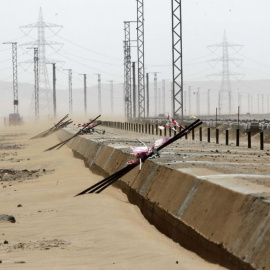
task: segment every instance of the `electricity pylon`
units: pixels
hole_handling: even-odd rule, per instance
[[[210,60],[211,61],[223,62],[222,63],[222,73],[212,74],[208,76],[222,76],[222,79],[221,88],[219,92],[219,96],[218,105],[219,114],[229,113],[230,115],[232,112],[232,96],[231,89],[230,76],[232,75],[236,76],[237,75],[243,75],[241,74],[231,73],[229,70],[229,62],[233,62],[234,63],[238,61],[242,61],[241,59],[233,58],[229,57],[229,48],[231,48],[237,51],[233,48],[238,48],[238,52],[243,46],[244,45],[235,44],[227,42],[226,31],[224,31],[223,42],[218,44],[210,45],[208,47],[212,52],[218,49],[218,48],[222,48],[222,57]],[[228,110],[225,109],[228,108]]]
[[[142,119],[145,118],[145,77],[144,56],[144,0],[137,0],[137,46],[138,68],[138,118]]]
[[[12,44],[12,54],[13,72],[13,100],[14,112],[15,114],[19,112],[18,109],[19,102],[18,99],[18,87],[17,70],[17,42],[5,42],[2,44]]]
[[[135,47],[130,45],[133,40],[130,39],[131,35],[131,23],[137,23],[137,21],[124,21],[124,38],[125,36],[124,43],[124,79],[125,91],[124,95],[125,103],[125,118],[128,119],[132,118],[132,112],[135,119],[136,115],[136,95],[134,87],[135,81],[135,62],[131,62],[131,47]],[[132,78],[133,80],[133,89],[132,88]],[[133,78],[132,77],[133,74]]]
[[[125,95],[125,117],[128,121],[132,116],[132,107],[131,88],[131,54],[130,35],[130,21],[124,21],[124,32],[125,36],[124,45],[124,75]]]
[[[25,43],[20,46],[25,46],[25,45],[38,48],[39,59],[38,63],[39,67],[38,68],[39,72],[38,77],[39,75],[39,96],[40,108],[42,112],[46,112],[50,115],[52,114],[53,102],[52,93],[50,85],[50,82],[48,74],[47,65],[45,64],[51,64],[55,62],[50,60],[46,58],[46,46],[63,45],[52,41],[47,41],[45,38],[45,28],[49,28],[52,32],[52,28],[58,28],[58,31],[53,33],[58,33],[62,28],[62,26],[54,24],[44,22],[42,13],[42,9],[40,7],[38,22],[19,27],[22,29],[30,29],[26,32],[22,30],[27,36],[34,28],[37,28],[38,39],[32,42]],[[33,62],[31,61],[25,61],[28,62]]]
[[[172,94],[172,112],[174,118],[179,118],[177,114],[181,114],[181,120],[183,121],[183,83],[182,60],[182,9],[181,0],[171,0],[172,20],[172,71],[173,75]]]

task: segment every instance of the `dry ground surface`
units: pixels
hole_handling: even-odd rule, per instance
[[[29,140],[29,138],[44,130],[47,126],[22,126],[20,127],[5,127],[0,130],[0,214],[13,215],[16,220],[15,224],[5,221],[0,222],[0,268],[8,270],[13,269],[132,269],[177,269],[186,270],[202,269],[217,270],[225,268],[207,262],[193,253],[182,248],[159,232],[145,220],[137,207],[129,203],[125,195],[117,189],[111,187],[101,194],[73,197],[78,192],[103,178],[91,173],[82,160],[74,158],[71,150],[67,147],[63,147],[59,150],[44,153],[45,149],[57,143],[59,139],[54,135],[41,139]],[[171,160],[185,161],[208,159],[212,161],[217,161],[221,158],[207,146],[203,146],[200,152],[194,143],[190,142],[190,148],[184,149],[174,145],[178,150],[168,148],[163,155],[164,162],[171,163]],[[116,130],[111,130],[112,133],[106,133],[103,140],[113,144],[136,145],[136,135],[124,132],[126,139]],[[239,159],[245,152],[238,152],[226,153],[227,149],[219,149],[223,155],[231,159]],[[250,158],[262,161],[267,158],[265,152],[254,155]],[[153,142],[153,136],[141,136],[147,143]],[[102,140],[100,135],[93,135],[98,140]]]

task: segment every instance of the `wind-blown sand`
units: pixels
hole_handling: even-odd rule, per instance
[[[37,172],[28,172],[28,180],[26,175],[16,180],[11,180],[12,175],[5,174],[0,182],[0,214],[14,215],[17,223],[0,222],[0,268],[5,269],[123,269],[182,269],[204,269],[217,270],[225,268],[207,262],[193,253],[184,249],[162,234],[145,220],[138,208],[127,201],[126,195],[116,188],[110,187],[104,193],[73,197],[75,194],[103,178],[93,174],[85,167],[82,160],[74,158],[71,150],[67,147],[49,152],[42,151],[58,142],[55,135],[45,138],[34,140],[29,140],[30,137],[42,131],[45,127],[23,126],[21,127],[8,127],[0,129],[0,169],[27,170],[33,170]],[[22,145],[20,149],[11,149],[7,145]],[[10,134],[19,136],[6,136]]]

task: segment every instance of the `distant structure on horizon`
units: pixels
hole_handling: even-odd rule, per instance
[[[44,22],[42,13],[42,9],[40,7],[38,22],[19,27],[22,29],[29,29],[27,33],[22,30],[27,36],[34,28],[37,28],[37,32],[38,36],[37,40],[27,43],[22,44],[21,46],[27,46],[32,49],[37,48],[38,50],[38,71],[39,93],[38,92],[39,100],[39,109],[43,114],[47,113],[48,117],[49,116],[53,115],[53,99],[52,92],[50,84],[50,80],[48,74],[47,64],[52,64],[56,62],[46,58],[46,45],[51,47],[56,45],[60,45],[62,44],[50,41],[45,40],[45,28],[58,28],[58,33],[62,28],[62,26],[54,24]],[[37,93],[33,93],[32,104],[33,109],[35,104],[36,106],[35,95]],[[34,62],[33,60],[29,60],[28,63]]]
[[[224,30],[223,41],[223,42],[218,44],[210,45],[208,47],[212,52],[216,51],[218,48],[222,48],[222,57],[210,60],[211,61],[215,61],[222,62],[222,72],[220,73],[212,74],[209,76],[222,76],[222,80],[221,87],[219,91],[218,100],[218,110],[219,114],[232,114],[233,112],[232,106],[233,102],[232,98],[232,94],[230,78],[231,75],[240,75],[242,74],[231,73],[229,69],[229,62],[234,62],[241,61],[241,59],[234,58],[230,58],[229,55],[229,48],[231,48],[235,50],[234,48],[238,48],[238,52],[243,46],[244,45],[235,44],[227,42],[226,30],[225,32]]]

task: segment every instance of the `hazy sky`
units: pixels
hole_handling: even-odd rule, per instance
[[[0,0],[1,7],[0,12],[0,81],[12,82],[11,45],[2,45],[5,41],[18,41],[18,83],[26,82],[34,84],[33,64],[23,62],[32,61],[33,57],[33,50],[27,50],[23,44],[37,39],[37,32],[35,28],[28,34],[29,29],[20,29],[20,26],[37,23],[41,7],[45,22],[63,26],[63,28],[46,28],[46,40],[63,44],[46,48],[47,58],[59,61],[57,65],[57,89],[68,89],[68,77],[66,69],[73,69],[73,88],[83,88],[83,77],[78,74],[87,73],[87,87],[97,86],[97,77],[94,73],[101,73],[102,84],[109,84],[109,80],[119,83],[123,83],[123,59],[124,21],[131,20],[136,20],[137,4],[136,0],[10,0]],[[183,37],[183,63],[184,89],[193,81],[221,80],[221,77],[209,77],[210,74],[219,74],[222,70],[222,62],[211,62],[210,59],[222,58],[222,50],[210,51],[207,45],[220,44],[226,31],[228,43],[244,45],[241,49],[229,47],[229,57],[242,60],[230,63],[230,73],[244,74],[240,76],[232,76],[231,80],[244,80],[269,79],[270,67],[270,37],[269,32],[270,18],[269,14],[270,2],[266,0],[253,1],[249,0],[182,0]],[[171,0],[145,0],[145,64],[146,72],[158,72],[158,80],[166,79],[168,83],[172,79],[171,70]],[[122,101],[123,97],[122,88],[118,88],[115,92],[115,98]],[[136,48],[132,48],[132,61],[137,61]],[[132,40],[136,38],[135,23],[131,29]],[[249,91],[243,88],[245,92],[250,91],[257,92],[256,87],[249,85]],[[49,76],[52,77],[52,66],[48,65]],[[153,81],[152,73],[149,81]],[[167,101],[171,100],[168,93]]]
[[[64,26],[57,34],[46,28],[46,39],[56,42],[63,43],[63,47],[59,46],[47,47],[47,57],[64,62],[57,64],[59,68],[73,68],[74,86],[82,84],[82,78],[77,74],[88,73],[88,85],[97,83],[95,73],[101,73],[103,82],[110,80],[121,83],[123,79],[123,41],[124,37],[123,20],[136,20],[136,0],[130,0],[12,0],[0,0],[1,6],[0,15],[1,19],[0,30],[1,34],[0,57],[0,80],[11,81],[12,77],[11,52],[11,45],[1,45],[7,41],[17,41],[19,45],[18,51],[19,73],[19,82],[33,82],[33,67],[20,62],[31,60],[33,52],[25,50],[27,46],[20,46],[24,43],[32,41],[37,38],[36,28],[27,37],[18,27],[37,22],[40,8],[41,6],[45,22]],[[185,81],[198,80],[208,80],[206,75],[221,72],[221,63],[216,62],[214,67],[209,60],[220,57],[222,52],[219,48],[214,54],[206,46],[221,43],[226,29],[228,42],[244,45],[240,51],[229,50],[230,57],[242,59],[244,62],[237,62],[238,66],[230,63],[231,72],[245,74],[245,79],[267,79],[270,71],[270,37],[269,32],[270,18],[269,14],[270,2],[266,0],[218,0],[214,1],[206,0],[197,1],[193,0],[183,0],[182,4],[183,28],[183,59],[184,65],[183,72]],[[171,79],[171,0],[145,0],[145,62],[146,72],[160,72],[159,79]],[[58,81],[59,87],[66,87],[65,81],[67,76],[65,71],[59,70],[58,75]],[[136,61],[136,51],[133,47],[133,57],[132,61]],[[136,38],[135,24],[131,31]],[[52,27],[53,31],[60,30]],[[52,67],[48,66],[49,72]]]

